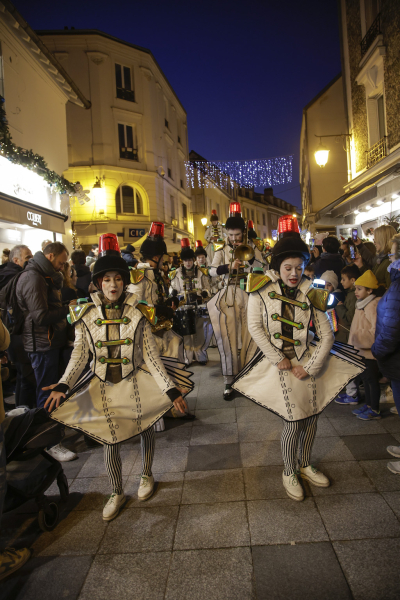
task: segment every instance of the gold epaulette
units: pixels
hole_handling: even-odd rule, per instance
[[[218,243],[213,243],[213,247],[214,251],[215,252],[224,248],[225,244],[225,242],[222,242]]]
[[[144,278],[145,274],[145,270],[143,269],[137,269],[133,268],[131,269],[130,270],[130,282],[133,284],[137,284],[141,282]]]
[[[96,305],[93,303],[83,303],[85,304],[70,305],[69,308],[69,317],[68,321],[72,324],[76,323],[77,321],[81,319],[83,315],[87,312],[88,308]]]
[[[168,276],[171,282],[174,279],[177,273],[177,272],[176,268],[175,270],[171,270],[169,274],[168,275]]]
[[[329,290],[318,288],[312,287],[306,295],[309,300],[314,307],[324,312],[327,310],[329,296],[330,294]]]
[[[198,267],[199,269],[204,275],[209,276],[209,272],[208,268],[200,267]]]
[[[140,301],[137,305],[136,307],[145,317],[150,323],[151,325],[155,325],[157,322],[156,312],[155,307],[149,307],[146,302],[142,301]]]
[[[259,290],[264,287],[267,283],[271,281],[271,278],[266,275],[259,273],[251,273],[247,275],[246,291],[247,293],[254,292]]]
[[[257,249],[261,252],[264,250],[265,245],[263,241],[259,238],[255,238],[251,240]]]

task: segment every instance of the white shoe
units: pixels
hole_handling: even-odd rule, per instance
[[[390,412],[394,414],[398,414],[398,411],[396,406],[394,406],[390,408]]]
[[[393,403],[394,401],[393,393],[391,388],[389,385],[381,392],[380,399],[380,403]]]
[[[321,472],[311,465],[305,467],[300,467],[300,476],[304,479],[308,481],[312,484],[319,487],[329,487],[330,483],[329,479]]]
[[[154,491],[154,476],[146,476],[142,475],[140,481],[138,492],[138,501],[142,501],[146,500],[151,497]]]
[[[154,425],[154,431],[157,432],[161,432],[165,430],[165,425],[163,417],[161,417]]]
[[[124,492],[122,494],[118,494],[112,493],[103,509],[103,520],[108,521],[112,520],[118,516],[119,512],[126,500]]]
[[[289,497],[297,501],[301,501],[304,500],[304,492],[299,480],[296,474],[292,474],[288,476],[286,476],[283,471],[282,478],[284,487]]]
[[[230,397],[232,394],[233,390],[230,385],[225,385],[225,389],[223,393],[223,398],[228,401],[232,399]]]
[[[388,446],[387,448],[387,452],[393,456],[397,458],[400,458],[400,446]]]
[[[78,458],[77,454],[69,450],[60,443],[45,451],[55,459],[60,462],[66,462],[74,460]]]
[[[389,462],[387,465],[387,467],[392,473],[400,475],[400,461],[396,461],[394,462]]]

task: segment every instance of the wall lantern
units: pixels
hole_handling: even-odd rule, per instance
[[[205,226],[207,225],[207,218],[205,217],[204,216],[201,220],[202,225]]]
[[[96,181],[92,188],[91,193],[92,197],[94,198],[96,211],[100,214],[105,214],[106,206],[106,191],[104,183],[105,181],[105,176],[101,177],[103,178],[96,177]]]
[[[314,154],[316,162],[319,166],[323,168],[327,164],[329,156],[329,149],[321,143],[321,138],[328,137],[335,137],[337,142],[344,141],[343,149],[346,153],[348,150],[347,146],[348,142],[348,139],[351,138],[351,134],[345,134],[334,134],[324,135],[320,136],[315,134],[315,137],[319,138],[320,142],[318,147]]]

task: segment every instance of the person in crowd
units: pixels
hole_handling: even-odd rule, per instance
[[[240,279],[245,279],[254,267],[262,269],[264,262],[260,253],[256,248],[253,258],[242,261],[234,258],[235,249],[243,243],[246,229],[246,224],[242,216],[240,202],[230,202],[229,217],[226,222],[227,243],[215,252],[214,257],[210,270],[211,277],[221,276],[223,283],[223,288],[216,293],[207,304],[211,321],[221,358],[221,364],[225,387],[222,397],[227,401],[232,400],[232,383],[235,377],[241,369],[252,357],[256,351],[256,346],[248,330],[247,321],[247,313],[248,295],[240,285]]]
[[[373,355],[377,360],[380,372],[390,380],[395,403],[394,412],[400,413],[400,296],[400,234],[395,234],[390,243],[391,247],[389,258],[391,262],[388,268],[391,281],[391,285],[378,303],[375,341],[371,349]],[[400,460],[389,462],[387,466],[392,473],[400,475]],[[400,459],[400,446],[390,446],[386,449],[393,456]]]
[[[91,249],[88,254],[86,258],[86,266],[90,267],[97,259],[98,255],[98,244],[92,244]]]
[[[88,289],[92,279],[90,268],[86,264],[86,256],[84,250],[74,250],[71,254],[71,261],[76,273],[77,279],[76,283],[76,287],[84,293],[80,297],[87,297],[89,293]]]
[[[45,247],[44,252],[36,252],[34,256],[28,263],[18,281],[16,291],[19,306],[25,316],[23,335],[24,348],[28,353],[34,372],[37,386],[36,393],[37,408],[43,408],[48,395],[42,388],[49,385],[54,381],[54,375],[60,371],[63,348],[67,345],[67,323],[66,318],[69,312],[68,306],[62,304],[61,293],[63,282],[62,270],[67,262],[69,253],[65,245],[60,242],[53,242]],[[59,444],[48,450],[53,457],[62,462],[75,459],[76,455]]]
[[[77,287],[77,281],[78,279],[75,267],[66,262],[62,271],[63,277],[63,285],[61,289],[62,304],[69,304],[70,302],[79,298],[83,298],[87,296],[84,291]]]
[[[22,271],[25,265],[32,257],[32,253],[30,249],[25,245],[17,245],[12,248],[10,252],[9,259],[5,264],[0,266],[0,289],[2,289],[14,276]]]
[[[342,291],[338,288],[338,278],[334,271],[325,271],[321,276],[321,280],[325,281],[325,289],[335,296],[336,300],[341,298]],[[335,309],[336,303],[335,301],[333,306],[328,306],[327,311],[326,311],[332,327],[335,337],[338,331],[338,319],[337,314]]]
[[[36,385],[35,378],[31,363],[23,344],[23,336],[15,333],[11,337],[10,345],[8,351],[8,356],[16,370],[15,401],[16,407],[25,406],[33,409],[36,405]],[[11,249],[10,255],[10,259],[0,271],[0,289],[4,289],[13,278],[23,271],[28,262],[32,257],[31,249],[24,245],[17,245]]]
[[[351,253],[350,246],[351,246],[350,241],[346,240],[341,243],[341,245],[339,251],[341,254],[346,264],[347,265],[352,264],[354,259],[351,257]]]
[[[54,242],[53,241],[48,239],[44,239],[46,240],[43,240],[41,244],[41,247],[42,253],[46,247],[50,244]]]
[[[362,257],[358,250],[358,246],[355,246],[355,256],[354,263],[360,270],[361,275],[368,270],[372,270],[374,264],[374,260],[376,255],[376,249],[375,245],[371,242],[363,242],[363,247],[368,250],[369,254],[365,253],[364,252]]]
[[[348,378],[357,375],[363,368],[360,360],[358,366],[349,361],[337,350],[331,352],[335,340],[326,312],[329,296],[324,289],[315,287],[309,279],[303,276],[304,268],[310,257],[308,247],[300,237],[297,221],[292,217],[290,221],[285,217],[284,230],[272,250],[271,268],[262,275],[251,273],[246,284],[249,292],[248,311],[248,325],[250,333],[259,350],[237,377],[233,385],[234,389],[247,396],[258,404],[280,416],[284,421],[281,444],[284,467],[282,478],[284,489],[289,497],[300,502],[304,499],[301,478],[318,487],[328,487],[330,482],[327,476],[311,465],[311,453],[316,434],[319,415],[332,400]],[[309,327],[312,320],[318,339],[316,345],[310,344]]]
[[[128,266],[134,267],[138,264],[138,260],[134,257],[134,253],[135,249],[131,244],[128,244],[125,249],[121,249],[121,255],[123,259],[127,262]]]
[[[57,384],[45,387],[52,390],[46,402],[50,410],[58,406],[68,391],[73,389],[84,369],[91,351],[95,358],[91,365],[93,373],[88,387],[78,389],[71,401],[67,401],[51,415],[54,419],[85,432],[103,443],[105,464],[113,491],[103,509],[103,520],[109,521],[115,518],[126,501],[123,489],[120,444],[136,435],[141,435],[142,459],[142,470],[137,498],[141,501],[149,499],[154,490],[154,478],[152,473],[155,439],[153,422],[173,405],[183,414],[186,407],[186,402],[168,374],[158,353],[151,330],[151,325],[155,320],[152,308],[138,301],[138,297],[125,291],[130,279],[130,269],[120,254],[117,239],[113,234],[104,234],[104,249],[96,262],[93,279],[99,291],[92,295],[90,304],[71,308],[71,318],[74,322],[76,331],[74,351],[65,372]],[[104,409],[102,397],[107,394],[108,407]],[[151,377],[147,376],[139,367],[145,365]]]
[[[214,257],[215,251],[219,248],[220,244],[224,242],[227,236],[226,231],[222,225],[219,221],[219,218],[215,209],[211,210],[210,223],[206,230],[204,236],[207,242],[206,251],[209,263],[210,265],[212,262]]]
[[[311,263],[311,262],[305,267],[304,274],[304,275],[310,279],[312,282],[315,278],[315,268],[314,263]]]
[[[308,264],[315,264],[316,262],[320,257],[323,251],[323,249],[322,245],[315,245],[313,249],[311,250],[310,255],[310,263]]]
[[[194,359],[201,365],[206,365],[208,360],[207,349],[210,343],[213,331],[209,328],[204,328],[204,317],[194,314],[198,304],[203,304],[210,297],[211,293],[210,278],[195,263],[195,253],[191,247],[188,237],[181,240],[181,257],[183,264],[176,270],[172,272],[170,277],[171,281],[170,292],[171,294],[175,291],[179,298],[185,298],[185,305],[193,305],[192,312],[195,316],[195,330],[192,334],[184,335],[185,362],[190,365]]]
[[[321,279],[322,273],[329,271],[333,271],[339,280],[341,276],[341,271],[346,265],[344,260],[339,252],[340,242],[336,236],[329,235],[328,237],[324,238],[322,242],[323,252],[318,258],[315,263],[315,275],[317,279]]]
[[[355,243],[358,252],[366,264],[373,263],[372,270],[378,281],[379,285],[383,285],[386,289],[390,286],[391,280],[388,270],[390,262],[388,254],[389,254],[391,247],[391,241],[396,234],[395,228],[390,225],[382,225],[374,230],[374,244],[376,248],[376,256],[374,257],[363,242],[358,237]]]
[[[1,262],[3,266],[5,264],[9,261],[10,249],[6,248],[4,248],[2,252],[2,258]]]
[[[170,282],[169,274],[170,270],[170,264],[168,260],[164,261],[160,270],[161,270],[164,287],[166,297],[167,296],[169,292]]]
[[[377,316],[377,307],[379,300],[374,293],[379,287],[378,281],[372,271],[368,270],[360,277],[355,282],[356,309],[354,317],[351,324],[348,343],[358,349],[360,355],[364,357],[366,368],[359,378],[364,382],[365,396],[365,404],[358,408],[352,411],[359,419],[366,420],[373,420],[381,418],[379,405],[380,399],[380,387],[379,382],[380,376],[378,364],[376,359],[373,355],[371,349],[375,339],[375,332]]]
[[[0,580],[15,572],[27,562],[31,555],[30,549],[25,548],[19,549],[7,548],[2,551],[0,549]],[[5,414],[3,400],[3,395],[0,374],[0,521],[1,521],[7,485],[6,480],[6,452],[4,439],[3,422],[5,418]],[[0,319],[0,351],[6,351],[10,342],[10,335]]]

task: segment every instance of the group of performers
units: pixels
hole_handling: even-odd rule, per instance
[[[221,360],[225,387],[222,394],[226,401],[232,401],[233,389],[282,417],[284,425],[282,435],[283,485],[288,495],[296,501],[304,498],[301,478],[323,488],[331,484],[326,476],[311,465],[311,454],[319,415],[345,385],[363,370],[363,364],[352,347],[342,344],[337,348],[326,312],[329,301],[329,291],[315,287],[303,273],[310,256],[308,247],[301,239],[296,220],[290,216],[280,219],[279,240],[271,250],[257,237],[252,223],[243,221],[239,202],[233,202],[224,229],[213,210],[211,225],[206,232],[207,249],[198,242],[194,252],[187,239],[182,240],[181,266],[169,273],[169,290],[163,268],[167,254],[163,223],[153,223],[141,249],[141,262],[130,270],[120,255],[116,235],[106,234],[100,237],[99,254],[93,273],[93,281],[98,291],[91,295],[91,301],[70,306],[70,317],[75,329],[75,343],[70,362],[60,381],[52,386],[47,405],[53,418],[63,424],[82,431],[104,445],[105,464],[113,491],[103,511],[103,519],[110,520],[117,516],[126,499],[122,487],[120,444],[137,435],[141,435],[142,471],[138,493],[139,500],[149,499],[155,489],[152,471],[155,429],[167,412],[189,416],[184,396],[194,388],[187,367],[194,360],[205,366],[207,362],[207,349],[214,333]],[[90,358],[90,372],[85,368]]]

